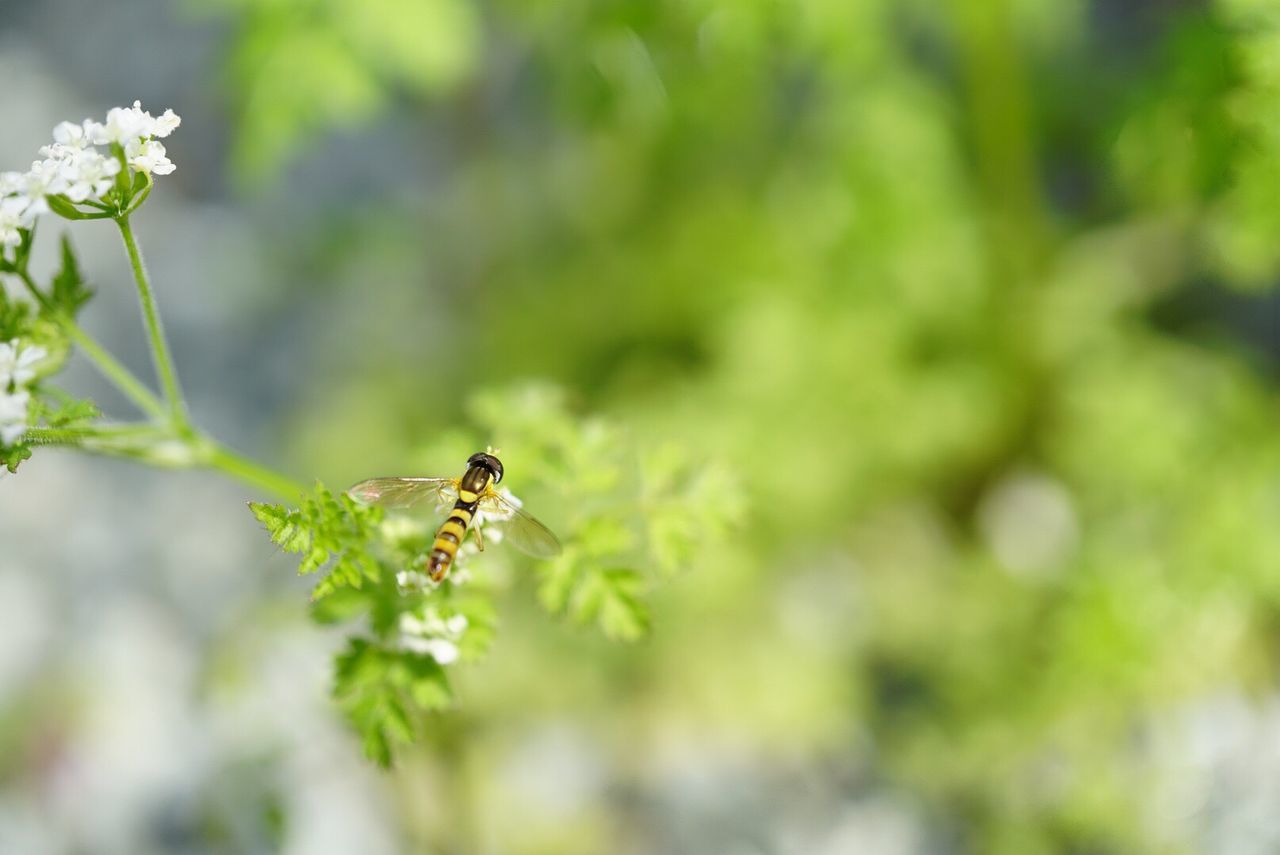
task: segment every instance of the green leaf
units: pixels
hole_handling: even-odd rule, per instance
[[[82,426],[97,419],[101,414],[95,404],[88,400],[76,399],[48,386],[42,389],[43,394],[32,401],[30,412],[30,419],[33,424],[38,423],[54,428],[65,428]],[[55,402],[50,398],[61,398]]]
[[[361,735],[366,754],[379,765],[390,766],[396,745],[410,742],[414,739],[413,713],[437,710],[448,706],[453,700],[445,670],[430,657],[381,647],[365,639],[356,638],[350,641],[347,650],[336,656],[334,694]]]
[[[582,525],[577,532],[576,539],[585,554],[594,557],[602,557],[626,552],[634,547],[636,538],[623,520],[613,516],[600,515],[592,518]]]
[[[451,600],[451,604],[457,614],[461,614],[467,618],[468,626],[458,643],[461,658],[466,661],[475,661],[483,657],[489,650],[496,634],[497,622],[497,613],[490,599],[480,596],[469,596],[464,599]]]
[[[574,618],[583,623],[596,620],[606,636],[614,640],[635,641],[648,634],[650,623],[647,609],[639,597],[644,587],[643,577],[634,570],[615,568],[587,574],[575,593],[571,607]]]
[[[5,288],[0,288],[0,341],[6,342],[18,337],[25,337],[28,332],[30,323],[30,304],[9,297]]]
[[[540,584],[538,590],[538,598],[545,609],[552,613],[561,613],[567,606],[581,574],[581,560],[576,547],[569,547],[557,558],[540,565]]]
[[[254,515],[266,528],[272,540],[286,552],[295,553],[310,549],[311,534],[300,525],[299,513],[288,510],[281,505],[254,502],[250,502],[249,506]]]
[[[19,245],[15,251],[15,257],[13,267],[16,270],[26,270],[28,265],[31,252],[34,243],[35,233],[35,227],[28,229],[19,229],[20,241]]]
[[[316,546],[312,546],[300,564],[298,573],[304,575],[312,573],[318,570],[328,562],[331,555],[330,551],[322,547]]]
[[[321,598],[312,597],[311,610],[312,619],[321,624],[334,624],[348,621],[368,610],[370,606],[370,595],[368,591],[349,588],[336,588]]]
[[[61,242],[61,268],[52,280],[51,299],[52,305],[70,317],[75,317],[82,306],[93,296],[93,292],[87,286],[81,274],[71,241],[67,235],[63,235]]]
[[[104,215],[86,213],[78,209],[67,197],[59,195],[50,195],[45,198],[52,212],[66,219],[73,220],[98,219],[106,218]]]
[[[407,680],[404,686],[416,706],[425,711],[443,709],[452,703],[453,697],[447,676],[443,667],[432,657],[410,653],[404,653],[401,660]]]
[[[7,448],[0,448],[0,465],[4,466],[10,473],[16,473],[19,466],[22,462],[30,458],[31,454],[30,448],[24,445],[18,445]]]

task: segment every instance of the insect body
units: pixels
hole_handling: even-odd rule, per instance
[[[547,528],[493,487],[503,479],[503,468],[499,458],[487,453],[477,453],[468,458],[468,468],[462,478],[432,478],[410,477],[377,478],[361,482],[348,490],[349,495],[361,502],[395,508],[410,507],[431,498],[439,504],[454,500],[449,516],[438,529],[426,562],[426,569],[433,581],[440,582],[447,575],[468,530],[473,531],[479,548],[484,549],[480,526],[475,523],[478,515],[501,524],[505,536],[521,550],[535,557],[550,558],[561,552],[558,540]]]

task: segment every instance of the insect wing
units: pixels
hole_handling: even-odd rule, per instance
[[[348,489],[347,493],[359,502],[366,504],[376,504],[390,508],[407,508],[430,500],[440,505],[452,501],[457,495],[457,479],[442,478],[388,477],[370,479],[359,483]]]
[[[481,509],[489,518],[485,524],[498,526],[504,537],[523,552],[536,558],[547,559],[560,555],[561,545],[558,539],[546,526],[498,493],[490,493],[481,499]]]

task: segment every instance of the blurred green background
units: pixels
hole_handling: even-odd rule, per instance
[[[423,472],[433,443],[460,424],[472,393],[535,381],[557,385],[578,413],[603,413],[641,442],[728,464],[740,482],[744,524],[655,597],[652,638],[618,646],[544,615],[525,581],[500,598],[501,633],[487,661],[456,673],[459,709],[436,718],[437,734],[384,775],[368,765],[326,695],[335,634],[306,621],[306,590],[243,509],[244,489],[210,475],[155,472],[69,454],[42,454],[0,485],[0,852],[581,853],[1268,853],[1280,850],[1280,295],[1280,3],[1275,0],[652,0],[259,0],[0,3],[0,150],[5,168],[24,168],[55,123],[134,101],[184,116],[168,147],[177,167],[137,220],[197,419],[214,433],[299,476],[340,486],[370,475]],[[123,255],[109,229],[78,225],[71,231],[99,293],[85,324],[140,371],[148,369]],[[71,385],[126,415],[82,365]]]

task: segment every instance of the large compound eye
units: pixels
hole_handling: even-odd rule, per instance
[[[487,469],[493,476],[496,483],[501,482],[504,472],[502,464],[500,460],[494,456],[486,453],[475,453],[468,460],[468,466],[478,466]]]

